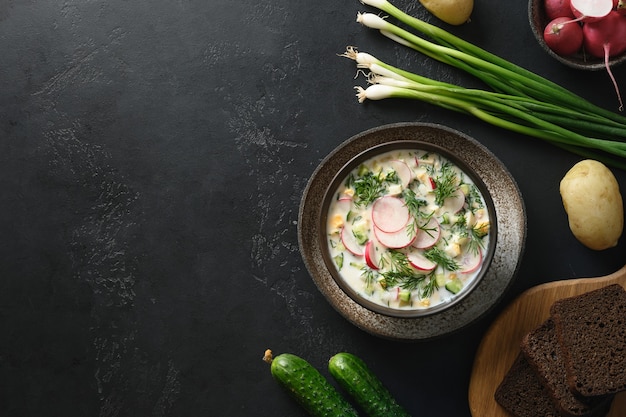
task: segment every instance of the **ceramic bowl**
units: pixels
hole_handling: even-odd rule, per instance
[[[460,302],[475,289],[488,269],[492,259],[497,241],[498,224],[492,199],[485,184],[480,177],[464,160],[464,155],[458,156],[451,153],[445,148],[432,143],[416,140],[398,140],[375,145],[358,154],[342,167],[335,176],[327,188],[323,198],[319,215],[319,244],[322,249],[322,254],[326,267],[333,277],[336,283],[352,300],[366,308],[380,314],[395,317],[417,317],[440,313]],[[337,199],[337,191],[345,182],[349,175],[366,161],[394,151],[424,152],[428,154],[441,156],[459,168],[477,187],[483,197],[490,222],[488,245],[483,248],[483,254],[478,273],[468,275],[473,276],[459,293],[453,295],[447,300],[436,305],[420,306],[419,299],[413,301],[414,307],[392,307],[378,303],[367,297],[348,283],[337,266],[331,253],[330,241],[327,229],[330,205]],[[451,295],[442,287],[439,291],[447,296]],[[343,271],[348,267],[344,265]],[[363,258],[357,258],[357,262]]]
[[[594,71],[606,69],[605,64],[603,59],[592,57],[582,51],[572,56],[564,57],[557,54],[548,47],[543,38],[543,32],[549,21],[543,6],[543,0],[529,0],[528,7],[528,17],[531,29],[537,41],[543,50],[555,59],[565,65],[574,69]],[[626,59],[626,52],[618,56],[610,58],[609,65],[614,66],[623,63]]]
[[[342,143],[321,162],[309,180],[301,201],[298,223],[298,239],[303,260],[317,287],[327,300],[341,315],[361,329],[382,337],[401,340],[424,340],[443,336],[463,328],[481,317],[497,304],[515,277],[524,247],[526,232],[526,217],[524,203],[516,183],[502,163],[482,145],[471,137],[444,126],[424,123],[401,123],[378,127],[358,134]],[[329,204],[329,196],[352,168],[375,153],[399,148],[430,150],[437,152],[459,166],[478,186],[490,211],[492,230],[482,270],[474,280],[472,285],[452,301],[429,311],[389,309],[367,301],[344,284],[329,254],[326,230],[326,216]]]

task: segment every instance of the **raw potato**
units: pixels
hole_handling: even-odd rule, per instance
[[[579,241],[590,249],[601,250],[616,246],[623,230],[624,215],[622,199],[617,181],[612,172],[603,164],[594,160],[584,160],[574,165],[566,174],[560,182],[560,192],[565,210],[568,216],[569,226],[573,234]]]
[[[453,25],[460,25],[468,21],[472,12],[474,4],[474,0],[419,0],[422,5],[431,13],[438,18],[447,23]]]

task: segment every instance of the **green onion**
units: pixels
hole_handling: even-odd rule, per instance
[[[379,8],[432,40],[427,40],[403,29],[372,13],[358,13],[357,21],[368,27],[377,29],[384,35],[427,56],[465,71],[483,81],[492,91],[465,88],[452,84],[434,80],[387,64],[366,53],[359,52],[353,47],[348,47],[343,56],[355,60],[359,70],[368,69],[367,80],[370,86],[366,88],[356,87],[359,102],[389,98],[400,98],[421,100],[451,110],[471,115],[496,126],[547,141],[557,146],[581,156],[599,160],[609,165],[626,170],[626,117],[599,107],[557,84],[486,51],[443,30],[402,12],[386,0],[360,0],[365,4]]]
[[[590,138],[541,120],[528,113],[487,100],[482,100],[473,102],[462,95],[458,89],[452,94],[447,95],[435,92],[428,92],[428,85],[421,91],[417,89],[381,84],[374,84],[365,89],[357,86],[357,94],[359,101],[395,98],[415,99],[427,102],[449,109],[469,114],[495,126],[519,133],[545,140],[579,155],[586,157],[592,157],[614,167],[626,170],[626,162],[604,155],[587,152],[586,148],[598,150],[626,159],[626,143],[611,140]],[[509,120],[505,116],[505,112],[509,112],[513,116]],[[511,121],[514,117],[518,118],[519,122]],[[534,125],[523,124],[523,122],[534,123]]]
[[[413,29],[431,38],[434,42],[429,42],[410,33],[388,22],[376,15],[368,13],[357,16],[357,20],[369,27],[380,30],[382,34],[391,38],[404,45],[420,51],[438,60],[457,66],[465,65],[456,60],[473,60],[467,64],[473,65],[477,64],[479,68],[487,69],[488,73],[483,75],[483,81],[491,86],[493,75],[499,81],[494,83],[510,91],[531,92],[543,96],[554,94],[551,98],[562,100],[572,105],[580,105],[584,108],[588,108],[592,113],[599,113],[610,119],[616,119],[621,123],[626,123],[626,118],[592,104],[570,91],[559,85],[483,49],[448,32],[443,29],[411,16],[397,8],[387,0],[359,0],[364,4],[372,6],[387,13]],[[477,57],[480,61],[472,61]],[[498,82],[505,81],[504,85]]]

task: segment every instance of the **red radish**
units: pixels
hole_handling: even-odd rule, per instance
[[[390,162],[390,164],[394,170],[397,174],[401,182],[402,188],[407,188],[413,178],[412,171],[408,165],[403,161],[399,160],[395,160]]]
[[[436,183],[433,178],[429,177],[428,181],[429,179],[428,187],[429,185],[431,190],[435,190],[437,188]]]
[[[567,17],[559,17],[549,22],[545,29],[543,36],[547,46],[558,55],[563,56],[568,56],[579,52],[583,44],[583,31],[580,24]]]
[[[416,237],[412,245],[417,248],[423,249],[432,247],[438,242],[441,232],[440,226],[437,220],[433,217],[431,217],[428,222],[419,229],[418,229]]]
[[[603,20],[586,23],[583,27],[584,47],[587,52],[592,55],[599,58],[604,58],[606,68],[615,89],[619,103],[619,110],[623,112],[623,104],[618,84],[610,69],[609,58],[626,52],[626,17],[615,11],[611,11]]]
[[[572,11],[577,20],[583,20],[588,22],[600,19],[608,15],[613,8],[613,0],[570,0]]]
[[[470,250],[464,253],[460,260],[460,272],[465,273],[470,273],[474,272],[478,270],[482,262],[482,250],[478,247],[477,250]]]
[[[384,246],[391,249],[397,249],[404,248],[412,244],[415,240],[417,234],[413,231],[408,226],[406,227],[394,232],[386,232],[377,227],[374,227],[374,234],[379,243]]]
[[[391,233],[402,230],[407,224],[410,216],[409,211],[404,202],[399,198],[392,196],[385,196],[380,198],[379,198],[373,203],[372,210],[372,220],[377,228],[384,232]]]
[[[412,251],[407,254],[407,258],[411,266],[420,271],[429,272],[433,270],[437,265],[436,263],[428,259],[424,256],[423,252],[419,251]]]
[[[355,237],[349,224],[346,224],[341,231],[341,239],[343,244],[349,252],[356,256],[363,256],[364,252],[364,246],[359,244]]]
[[[585,41],[584,44],[585,48],[590,54],[599,58],[612,57],[620,54],[626,51],[626,19],[617,12],[613,11],[602,20],[588,23],[583,26],[583,32]]]
[[[348,197],[341,197],[335,204],[335,208],[336,208],[338,213],[343,213],[347,216],[352,207],[352,199]]]
[[[329,228],[335,230],[340,230],[343,226],[352,207],[352,199],[350,198],[342,197],[334,203],[335,205],[333,210],[329,214],[327,219]]]
[[[364,252],[364,256],[366,263],[371,269],[378,270],[379,268],[379,264],[377,254],[378,249],[376,244],[374,240],[369,240],[365,246]]]
[[[570,0],[545,0],[544,7],[548,20],[553,20],[559,17],[568,17],[574,19],[575,17],[571,8]]]
[[[457,188],[449,197],[444,200],[443,211],[451,213],[456,213],[462,209],[465,203],[465,195],[461,189]]]

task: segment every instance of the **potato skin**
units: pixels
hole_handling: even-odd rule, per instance
[[[441,20],[449,24],[459,26],[469,21],[474,7],[474,0],[420,0],[420,2],[428,11]]]
[[[593,250],[603,250],[616,246],[622,234],[624,221],[623,204],[618,182],[611,171],[603,163],[593,160],[583,160],[574,165],[566,174],[560,182],[560,192],[564,208],[568,216],[569,226],[574,236],[584,245]]]

